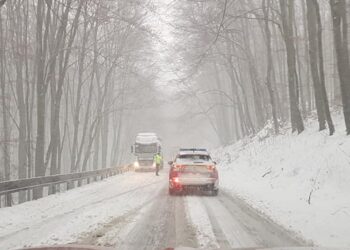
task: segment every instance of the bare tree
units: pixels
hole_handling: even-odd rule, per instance
[[[262,8],[264,15],[265,33],[266,37],[267,59],[267,66],[266,81],[266,85],[268,90],[270,101],[275,132],[277,135],[279,132],[279,127],[276,108],[274,91],[272,85],[272,77],[273,59],[272,55],[271,38],[271,33],[269,25],[269,21],[270,3],[271,5],[270,0],[263,0],[262,4]]]
[[[334,41],[337,58],[337,62],[340,82],[341,92],[343,107],[344,118],[345,118],[346,131],[349,136],[350,132],[350,68],[348,46],[348,35],[347,14],[345,2],[344,0],[330,0],[333,24]]]
[[[288,77],[290,112],[292,128],[293,131],[297,130],[300,134],[304,129],[304,127],[300,111],[298,105],[298,94],[297,90],[298,82],[298,77],[296,65],[296,52],[293,38],[294,34],[293,32],[294,0],[290,0],[286,1],[284,0],[280,0],[281,16],[283,31],[283,35],[286,47],[287,53]]]
[[[325,87],[324,67],[323,62],[322,30],[321,22],[318,3],[316,0],[306,1],[307,7],[307,14],[309,38],[309,50],[310,64],[314,88],[316,108],[318,116],[319,126],[319,130],[325,129],[325,123],[327,119],[329,129],[331,136],[334,132],[334,126],[330,114],[328,99]]]

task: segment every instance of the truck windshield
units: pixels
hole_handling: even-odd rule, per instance
[[[135,147],[135,153],[139,153],[137,154],[144,153],[156,153],[157,151],[157,144],[136,144]]]

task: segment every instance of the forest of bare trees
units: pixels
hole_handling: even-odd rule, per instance
[[[146,23],[147,17],[145,6],[133,1],[94,1],[64,0],[60,1],[50,0],[40,1],[12,0],[1,1],[0,20],[0,54],[1,114],[1,149],[0,180],[5,180],[83,171],[114,166],[120,162],[121,133],[123,110],[130,107],[128,97],[138,86],[137,81],[149,81],[155,75],[144,70],[146,59],[151,53],[151,35]],[[42,195],[42,190],[35,190],[33,195],[36,199]],[[24,194],[20,194],[19,200],[25,200]]]
[[[304,130],[304,120],[316,110],[320,131],[328,129],[331,136],[334,132],[331,110],[342,109],[346,126],[345,134],[350,134],[349,110],[350,92],[349,62],[347,34],[350,3],[344,0],[327,1],[323,0],[243,0],[237,1],[223,0],[217,1],[176,1],[174,15],[177,22],[173,34],[177,42],[177,49],[181,54],[181,64],[186,66],[177,82],[182,88],[183,96],[196,96],[196,103],[200,103],[196,111],[191,111],[195,115],[201,114],[208,118],[223,145],[255,133],[269,123],[277,135],[280,128],[286,121],[290,121],[292,131],[300,133]]]
[[[129,131],[122,129],[126,120],[125,110],[142,107],[136,92],[142,92],[145,84],[153,85],[161,66],[153,62],[157,36],[150,27],[150,14],[157,19],[157,11],[152,1],[120,0],[41,0],[36,1],[18,0],[1,0],[0,9],[0,123],[0,181],[72,172],[78,172],[113,166],[121,163],[122,151],[130,147],[121,141],[122,134]],[[350,135],[350,71],[348,29],[348,20],[350,16],[350,1],[339,0],[175,0],[168,4],[172,16],[162,20],[170,30],[169,35],[173,43],[166,48],[173,79],[166,83],[178,89],[179,98],[189,104],[188,116],[202,115],[206,117],[221,144],[225,145],[256,133],[268,124],[275,135],[281,132],[281,127],[290,124],[291,132],[303,133],[305,120],[312,115],[317,116],[320,131],[328,129],[331,136],[335,131],[331,113],[342,110],[346,127],[344,134]],[[34,190],[34,198],[42,197],[42,190]],[[25,201],[25,194],[20,194],[19,201]]]

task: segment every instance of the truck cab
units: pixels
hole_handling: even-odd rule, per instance
[[[155,171],[156,167],[154,160],[154,155],[158,153],[161,153],[161,141],[157,134],[155,133],[139,133],[136,137],[135,142],[131,147],[131,152],[136,156],[136,160],[134,163],[134,167],[135,171]]]

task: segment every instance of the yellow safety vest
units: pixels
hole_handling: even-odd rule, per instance
[[[162,157],[161,156],[157,154],[156,156],[155,154],[154,160],[156,164],[161,164]]]

